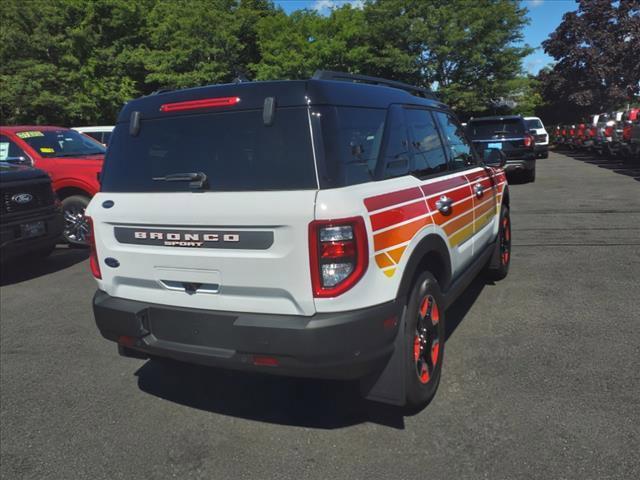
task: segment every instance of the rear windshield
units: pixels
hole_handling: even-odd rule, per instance
[[[43,157],[72,157],[94,155],[101,155],[105,153],[105,147],[92,139],[74,130],[66,129],[60,129],[58,130],[28,130],[17,132],[16,135],[27,143]]]
[[[526,128],[529,129],[540,129],[544,128],[540,120],[538,119],[532,119],[528,120],[525,120]]]
[[[102,192],[143,192],[190,191],[189,182],[170,182],[159,179],[173,174],[203,172],[207,177],[210,190],[220,191],[296,190],[317,188],[317,183],[306,107],[276,109],[274,122],[269,127],[264,124],[262,110],[253,110],[170,116],[165,118],[143,119],[137,136],[129,135],[129,123],[119,124],[112,135],[102,177]]]
[[[468,129],[468,133],[473,138],[489,138],[498,135],[502,135],[511,136],[524,134],[524,125],[522,120],[518,119],[507,119],[503,120],[481,120],[469,122]]]

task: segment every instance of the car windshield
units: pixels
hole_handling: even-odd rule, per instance
[[[538,119],[528,119],[530,120],[525,120],[526,128],[529,129],[540,129],[544,128],[540,120]]]
[[[500,135],[507,136],[519,136],[524,134],[524,122],[520,119],[493,119],[491,120],[476,120],[469,122],[468,131],[469,135],[473,138],[489,138]]]
[[[39,130],[36,129],[17,132],[16,136],[20,138],[30,145],[38,154],[44,157],[69,157],[105,154],[105,147],[94,140],[73,130],[68,129],[50,130]]]

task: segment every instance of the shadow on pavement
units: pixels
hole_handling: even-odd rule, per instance
[[[640,163],[637,161],[624,160],[616,157],[612,158],[601,156],[594,152],[575,150],[556,150],[556,152],[563,154],[577,160],[597,166],[600,168],[607,169],[619,174],[629,176],[635,180],[640,182]]]
[[[88,258],[89,252],[87,249],[75,248],[69,248],[66,246],[57,246],[55,250],[49,256],[44,258],[36,257],[23,257],[14,259],[6,263],[0,264],[0,286],[7,286],[29,280],[68,268]]]
[[[208,412],[271,423],[323,429],[336,429],[369,422],[404,430],[404,417],[418,412],[409,413],[403,409],[364,400],[360,396],[358,382],[350,382],[293,378],[224,370],[158,359],[148,361],[136,373],[139,388],[144,392],[169,401]],[[477,277],[447,313],[447,340],[460,324],[487,283],[482,277]]]
[[[136,372],[139,388],[146,393],[186,406],[214,413],[276,424],[325,429],[336,429],[367,422],[377,423],[398,429],[404,429],[404,419],[402,409],[378,404],[361,399],[356,382],[345,382],[310,379],[301,379],[223,370],[160,360],[150,360]]]

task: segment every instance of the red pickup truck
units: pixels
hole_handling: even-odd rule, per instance
[[[0,161],[5,162],[31,165],[47,172],[52,179],[53,189],[62,203],[64,212],[65,224],[63,235],[66,241],[73,245],[86,245],[86,235],[88,231],[84,215],[84,211],[92,196],[100,190],[99,175],[102,169],[105,147],[91,138],[71,129],[53,126],[0,126]]]

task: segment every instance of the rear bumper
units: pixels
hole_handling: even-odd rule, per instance
[[[382,368],[393,352],[401,313],[399,302],[391,302],[360,310],[328,314],[317,314],[311,317],[284,315],[252,314],[191,309],[146,303],[113,297],[98,289],[93,300],[94,313],[97,326],[104,337],[127,347],[138,355],[166,357],[181,361],[232,369],[249,370],[291,376],[336,379],[357,379]],[[277,366],[260,365],[255,363],[273,362],[275,358]]]
[[[10,221],[0,224],[0,255],[3,261],[17,257],[55,245],[60,238],[63,230],[64,224],[62,213],[58,210],[50,211],[40,214],[11,219]],[[45,234],[41,236],[30,238],[25,238],[21,237],[21,225],[25,223],[32,223],[42,221],[45,223]]]
[[[504,168],[506,172],[510,172],[526,170],[531,170],[535,169],[535,158],[531,159],[508,159]]]
[[[548,143],[546,144],[536,144],[534,150],[536,155],[538,155],[543,154],[548,152],[549,147]]]

